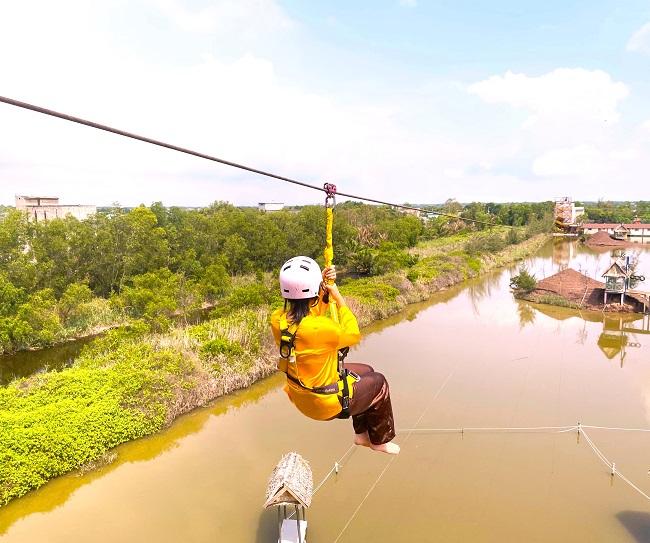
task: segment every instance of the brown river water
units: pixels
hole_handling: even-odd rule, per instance
[[[369,363],[388,376],[402,453],[395,458],[363,448],[350,448],[353,437],[350,421],[315,422],[301,416],[285,398],[279,374],[180,418],[165,432],[117,447],[117,461],[88,475],[66,475],[0,509],[0,541],[14,543],[277,542],[276,510],[262,510],[269,476],[283,453],[297,451],[310,463],[317,486],[342,456],[340,472],[330,476],[316,493],[307,514],[309,543],[431,541],[460,542],[650,542],[650,320],[640,314],[603,318],[603,314],[516,302],[507,288],[516,267],[491,273],[467,284],[443,291],[427,303],[411,306],[398,316],[364,329],[362,342],[350,354],[349,360]],[[611,260],[610,252],[595,252],[574,241],[551,242],[526,264],[541,279],[568,264],[598,279]],[[650,250],[642,249],[638,272],[650,277]],[[637,488],[630,485],[597,455],[594,448]],[[582,434],[572,427],[583,424]]]

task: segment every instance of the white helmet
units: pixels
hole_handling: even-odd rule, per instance
[[[320,267],[313,259],[303,256],[299,256],[289,259],[281,268],[279,278],[281,291],[281,295],[286,299],[307,299],[315,297],[319,295],[319,290],[322,279]]]

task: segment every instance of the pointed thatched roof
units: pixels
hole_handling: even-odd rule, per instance
[[[602,275],[602,277],[625,277],[628,275],[620,263],[615,261],[610,266]]]
[[[298,504],[306,508],[310,506],[313,487],[313,481],[312,472],[307,461],[302,458],[297,452],[292,452],[283,456],[271,475],[269,479],[264,507],[286,503]]]

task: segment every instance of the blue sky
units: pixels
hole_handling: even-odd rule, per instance
[[[650,199],[647,177],[650,166],[650,5],[647,1],[503,2],[400,0],[371,1],[225,0],[59,0],[26,0],[0,5],[0,94],[290,177],[310,184],[335,183],[341,191],[399,203],[431,203],[453,198],[463,201],[539,201],[567,195],[577,200],[616,199]],[[12,204],[15,194],[55,195],[65,204],[124,204],[207,205],[216,199],[247,206],[266,200],[297,204],[321,203],[321,193],[268,179],[0,104],[0,204]]]

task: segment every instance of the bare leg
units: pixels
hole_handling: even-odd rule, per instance
[[[369,437],[368,432],[365,432],[361,434],[355,434],[355,438],[354,442],[356,446],[357,445],[368,447],[373,450],[390,454],[399,454],[401,448],[396,444],[390,442],[383,444],[378,445],[372,444]]]
[[[388,442],[388,443],[377,445],[370,443],[368,445],[371,449],[377,451],[395,455],[399,454],[400,450],[400,446],[392,442]]]
[[[355,445],[359,445],[369,447],[371,446],[369,435],[367,431],[359,434],[355,434],[355,438],[354,441]]]

